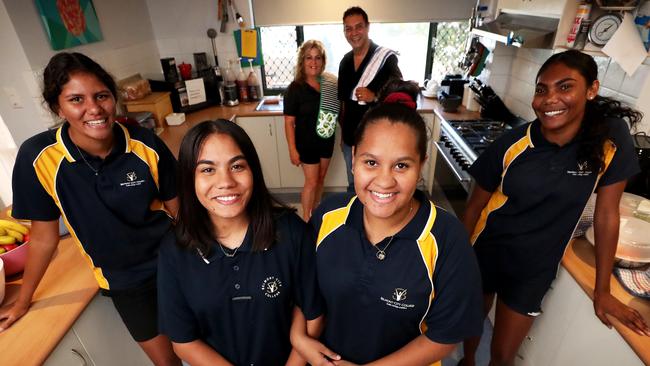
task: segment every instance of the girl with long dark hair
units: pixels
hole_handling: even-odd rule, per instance
[[[158,282],[162,332],[170,337],[176,354],[192,365],[295,365],[304,363],[291,347],[289,333],[295,312],[299,312],[303,329],[308,318],[307,329],[317,326],[321,312],[315,277],[313,239],[307,226],[296,214],[273,199],[265,185],[259,158],[251,140],[241,127],[227,120],[204,121],[193,127],[182,140],[179,155],[179,195],[180,207],[175,233],[169,233],[161,246]]]
[[[572,50],[551,56],[541,67],[536,78],[535,95],[531,104],[538,119],[506,134],[492,144],[469,169],[477,184],[470,197],[463,221],[471,236],[482,273],[485,315],[489,311],[496,295],[496,318],[492,340],[490,365],[509,365],[513,363],[516,352],[535,319],[541,312],[541,302],[556,275],[559,263],[590,195],[597,192],[594,218],[596,258],[596,278],[594,294],[594,312],[605,325],[612,326],[607,316],[612,316],[639,334],[650,334],[650,330],[639,313],[616,300],[610,293],[609,287],[619,230],[619,202],[627,180],[639,171],[629,131],[641,118],[641,114],[612,99],[598,95],[597,65],[591,56]],[[465,342],[465,357],[461,365],[473,365],[479,337]]]

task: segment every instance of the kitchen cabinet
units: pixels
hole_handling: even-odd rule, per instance
[[[244,129],[251,139],[259,156],[266,184],[268,188],[281,188],[280,174],[276,136],[276,124],[273,116],[266,116],[264,117],[236,117],[236,123]]]
[[[557,277],[545,298],[542,306],[543,312],[535,321],[529,333],[524,340],[519,350],[516,360],[516,366],[577,365],[607,365],[616,364],[630,366],[643,364],[631,348],[616,330],[606,328],[595,315],[593,309],[592,301],[564,268],[560,267]]]
[[[518,13],[537,16],[546,16],[559,18],[564,10],[565,3],[570,2],[572,0],[498,0],[498,8],[501,11],[511,13]]]
[[[147,365],[151,363],[147,356],[132,338],[114,307],[110,298],[97,294],[48,358],[44,365],[51,366],[89,365],[102,366],[122,365],[126,366],[133,365]]]
[[[434,180],[434,172],[437,155],[437,150],[433,144],[439,140],[440,134],[440,120],[438,116],[433,113],[421,113],[426,125],[429,136],[427,146],[427,151],[428,157],[423,168],[422,173],[424,188],[427,192],[431,192],[432,187]]]

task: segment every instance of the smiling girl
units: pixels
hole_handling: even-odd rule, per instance
[[[321,312],[319,297],[316,285],[313,240],[307,225],[291,210],[276,202],[266,188],[259,159],[251,140],[241,127],[227,120],[204,121],[191,129],[182,141],[179,154],[180,172],[179,191],[180,207],[176,232],[168,234],[161,248],[158,279],[161,317],[161,331],[169,336],[178,355],[192,365],[305,365],[291,347],[289,333],[295,311],[299,313],[303,328],[306,317],[308,329],[319,324]]]
[[[174,354],[168,339],[158,333],[156,288],[157,254],[161,239],[169,229],[177,209],[175,180],[176,164],[174,157],[163,142],[151,132],[140,127],[126,127],[115,122],[116,86],[111,76],[97,63],[81,53],[61,53],[53,56],[43,73],[43,96],[50,109],[64,121],[59,128],[40,133],[24,142],[19,151],[13,173],[13,217],[32,221],[29,255],[18,300],[9,308],[0,313],[0,327],[5,329],[27,312],[33,295],[59,242],[58,222],[60,215],[91,266],[103,294],[110,297],[132,336],[156,365],[179,365],[180,361]]]
[[[294,333],[295,346],[311,364],[323,364],[326,356],[338,365],[354,363],[380,365],[430,365],[440,360],[468,335],[479,334],[481,328],[479,278],[478,268],[465,231],[458,220],[429,201],[416,187],[426,158],[427,134],[424,121],[416,111],[417,85],[408,82],[396,81],[388,85],[381,104],[366,114],[356,133],[353,155],[354,184],[357,195],[343,194],[329,198],[313,213],[312,222],[317,232],[317,267],[318,281],[326,306],[325,325],[320,344]]]
[[[513,363],[516,352],[536,317],[541,314],[541,301],[555,277],[560,261],[588,199],[593,192],[597,193],[594,223],[596,242],[596,279],[594,295],[594,310],[601,321],[611,327],[607,315],[614,317],[639,334],[650,334],[647,326],[638,312],[622,304],[610,294],[609,284],[618,237],[619,219],[619,202],[627,180],[639,171],[626,121],[633,125],[642,118],[640,113],[598,94],[597,66],[592,57],[577,51],[568,51],[550,56],[537,73],[535,93],[532,105],[538,119],[506,134],[491,145],[469,169],[477,184],[469,199],[463,221],[472,238],[482,272],[485,315],[489,311],[496,295],[496,316],[491,351],[491,365],[509,365]],[[465,358],[461,365],[473,365],[478,338],[465,342]]]

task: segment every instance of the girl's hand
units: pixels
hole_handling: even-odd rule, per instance
[[[290,159],[292,164],[296,166],[300,166],[301,165],[300,156],[297,150],[295,149],[290,149]]]
[[[15,303],[10,306],[3,307],[0,311],[0,332],[2,332],[8,328],[25,314],[26,314],[30,306],[21,306],[17,303]]]
[[[594,294],[594,309],[597,316],[609,329],[613,326],[607,317],[607,315],[611,315],[631,330],[642,336],[650,336],[650,329],[641,315],[638,311],[625,305],[608,293],[602,294]]]
[[[292,338],[292,345],[305,360],[310,364],[314,366],[333,366],[337,364],[335,362],[340,360],[340,356],[326,347],[324,344],[306,335],[304,336],[296,337]]]

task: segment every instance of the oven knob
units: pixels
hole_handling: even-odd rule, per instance
[[[445,141],[444,144],[444,146],[449,148],[453,146],[453,144],[449,141]]]

